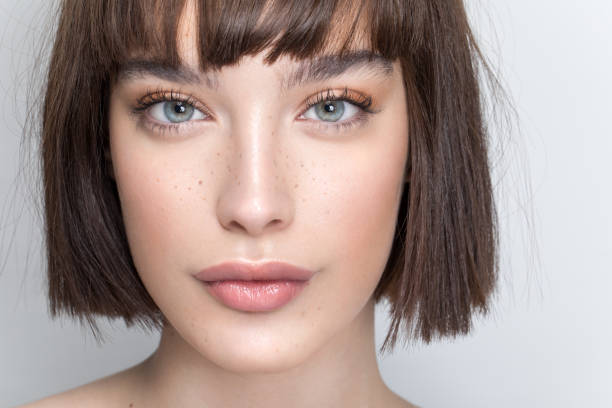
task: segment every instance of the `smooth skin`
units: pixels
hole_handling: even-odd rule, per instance
[[[380,278],[390,252],[401,195],[406,181],[405,169],[409,146],[407,114],[401,68],[397,61],[386,74],[363,63],[324,81],[310,81],[286,89],[287,74],[295,70],[299,63],[284,56],[271,66],[263,63],[264,52],[191,82],[177,82],[151,75],[133,75],[118,82],[112,90],[109,121],[111,157],[132,256],[142,281],[170,323],[163,330],[159,347],[147,360],[132,368],[75,389],[34,403],[26,407],[267,407],[414,407],[391,391],[382,380],[376,360],[373,292]],[[215,300],[192,274],[208,266],[230,260],[257,261],[284,261],[316,271],[308,286],[288,304],[274,312],[248,313],[233,310]],[[336,123],[321,119],[306,103],[328,89],[339,95],[344,89],[372,97],[372,114],[345,104],[345,115]],[[159,102],[134,114],[137,99],[152,91],[188,97],[196,110],[190,120],[169,124],[168,105]],[[179,48],[185,66],[198,71],[192,10],[187,9],[182,19]]]

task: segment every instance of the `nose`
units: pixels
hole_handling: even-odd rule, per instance
[[[232,135],[233,147],[227,157],[227,167],[230,171],[217,203],[217,218],[225,230],[243,233],[255,237],[285,229],[291,223],[294,213],[293,201],[287,186],[288,181],[287,167],[280,162],[283,153],[275,136],[272,124],[257,125],[252,122],[235,128]]]

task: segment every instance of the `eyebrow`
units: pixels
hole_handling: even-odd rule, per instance
[[[186,84],[200,84],[204,81],[208,87],[213,89],[217,87],[217,82],[214,76],[204,72],[198,71],[184,65],[182,65],[176,68],[153,60],[133,59],[135,60],[129,60],[120,65],[117,76],[118,82],[131,80],[148,76],[156,77],[164,80]]]
[[[364,50],[360,50],[341,55],[335,54],[325,55],[300,61],[297,67],[286,76],[283,81],[283,89],[287,90],[293,87],[305,84],[310,82],[323,81],[340,75],[351,69],[365,69],[376,75],[380,75],[384,77],[390,76],[393,71],[392,61],[379,54]]]
[[[295,68],[283,76],[281,88],[285,91],[291,88],[311,82],[322,81],[338,76],[352,69],[365,69],[376,75],[386,77],[391,75],[393,71],[392,61],[379,54],[363,50],[348,53],[344,55],[334,54],[323,55],[310,59],[300,60]],[[199,71],[183,65],[175,68],[153,60],[134,59],[121,64],[118,71],[118,81],[124,81],[149,76],[153,76],[167,81],[189,84],[200,84],[204,82],[209,88],[216,89],[218,85],[217,77],[212,73]]]

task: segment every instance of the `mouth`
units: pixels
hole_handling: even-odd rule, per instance
[[[194,275],[197,279],[203,281],[208,291],[214,298],[232,309],[247,312],[266,312],[276,310],[287,304],[301,292],[314,274],[313,271],[283,262],[270,262],[261,264],[240,262],[226,262],[205,269]]]

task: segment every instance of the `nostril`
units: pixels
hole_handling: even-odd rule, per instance
[[[270,220],[269,227],[274,229],[275,228],[280,224],[282,224],[282,220],[278,219],[275,219],[271,221]]]
[[[230,224],[230,226],[232,229],[234,228],[243,229],[241,230],[246,230],[246,229],[243,225],[236,221],[232,221]]]

